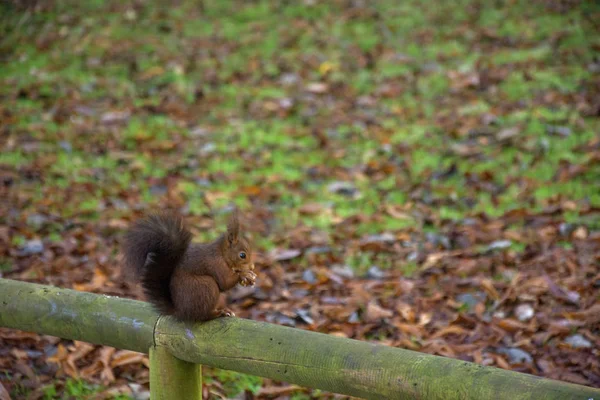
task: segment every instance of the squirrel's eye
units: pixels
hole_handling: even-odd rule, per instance
[[[246,253],[244,252],[240,252],[239,255],[240,258],[245,259],[246,257]]]

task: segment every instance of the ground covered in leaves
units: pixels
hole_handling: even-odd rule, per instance
[[[198,240],[213,239],[221,230],[233,203],[241,207],[259,250],[257,287],[234,290],[230,297],[234,310],[242,317],[406,348],[600,388],[600,43],[600,6],[595,1],[460,1],[435,3],[416,1],[305,1],[293,2],[181,1],[161,7],[158,1],[59,1],[31,12],[3,3],[0,7],[0,168],[2,201],[0,219],[0,273],[2,277],[130,297],[136,292],[120,278],[118,245],[129,222],[151,209],[172,208],[186,215]],[[0,381],[15,398],[146,397],[148,373],[145,355],[0,328]],[[250,376],[205,368],[206,398],[306,398],[331,395]]]

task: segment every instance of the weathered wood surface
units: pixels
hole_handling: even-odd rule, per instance
[[[170,354],[168,349],[160,346],[153,347],[149,350],[150,360],[150,388],[152,400],[169,400],[173,399],[184,400],[202,400],[202,386],[201,365],[187,362],[179,359]]]
[[[153,332],[158,316],[148,303],[133,300],[72,290],[5,279],[0,279],[0,326],[51,335],[67,339],[73,339],[146,353],[153,344]]]
[[[396,348],[238,318],[222,318],[205,323],[186,325],[167,317],[159,317],[147,303],[4,279],[0,279],[0,326],[47,334],[147,353],[156,344],[181,360],[250,374],[358,397],[378,399],[555,399],[600,400],[600,389],[540,378],[534,376]]]

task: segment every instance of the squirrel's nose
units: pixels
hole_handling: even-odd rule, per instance
[[[249,265],[249,269],[252,270],[256,269],[255,268],[254,263],[253,263]]]

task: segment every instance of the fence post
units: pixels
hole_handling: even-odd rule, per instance
[[[188,362],[179,359],[170,354],[168,350],[162,346],[153,346],[149,348],[150,370],[150,388],[152,400],[169,400],[173,399],[190,400],[202,400],[202,369],[201,365]]]

